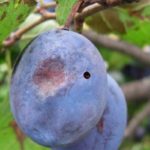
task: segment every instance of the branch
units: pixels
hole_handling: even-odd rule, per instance
[[[136,46],[122,41],[116,40],[114,40],[105,35],[102,35],[98,34],[95,32],[91,30],[87,30],[89,31],[83,31],[83,34],[92,41],[98,45],[99,45],[106,48],[122,53],[130,56],[140,62],[148,66],[150,66],[150,54],[143,52],[141,51],[143,50],[138,47],[136,47]]]
[[[10,3],[9,2],[9,0],[6,0],[1,2],[0,0],[0,6],[6,4]]]
[[[73,5],[72,10],[67,18],[66,22],[64,26],[64,29],[68,29],[68,31],[70,27],[72,22],[73,21],[76,14],[79,10],[80,7],[84,0],[77,0],[77,2]]]
[[[4,46],[7,47],[12,45],[21,38],[22,35],[32,29],[36,26],[49,19],[55,19],[56,17],[55,13],[50,13],[46,11],[44,11],[40,13],[42,14],[40,18],[31,24],[29,24],[29,25],[19,29],[15,32],[11,33],[10,35],[3,43]]]
[[[124,93],[126,98],[128,101],[141,100],[150,98],[150,77],[147,77],[141,80],[135,81],[134,81],[130,83],[126,83],[126,84],[122,86],[122,89]]]
[[[81,13],[77,13],[75,17],[75,19],[83,20],[87,17],[92,15],[104,9],[105,8],[101,5],[97,3],[96,3],[94,4],[93,4],[83,9],[83,10]]]
[[[55,13],[51,13],[46,10],[48,8],[55,8],[56,6],[56,2],[49,2],[51,3],[43,4],[39,7],[34,10],[34,13],[38,13],[42,16],[39,19],[28,25],[24,27],[19,29],[16,31],[11,33],[9,37],[4,41],[3,42],[3,46],[7,47],[12,45],[22,37],[22,35],[35,27],[45,21],[49,19],[56,19],[56,15]]]
[[[133,2],[137,2],[137,0],[94,0],[85,0],[85,2],[88,1],[86,2],[90,1],[88,2],[91,3],[89,2],[94,3],[94,4],[88,6],[83,9],[81,13],[77,13],[76,17],[75,18],[75,19],[84,20],[85,18],[94,14],[105,9],[109,9],[109,8],[121,5],[126,4],[130,2],[130,3]],[[95,3],[93,2],[95,1]]]
[[[131,1],[129,0],[104,0],[106,1],[100,0],[84,0],[86,3],[91,1],[92,3],[97,1],[99,3],[95,3],[91,5],[84,8],[82,12],[76,14],[75,17],[76,23],[79,23],[78,30],[81,26],[82,28],[82,24],[85,18],[94,14],[97,12],[101,11],[101,10],[115,6],[122,4],[127,3],[127,1]],[[43,13],[40,19],[34,22],[28,26],[22,29],[20,29],[15,32],[11,33],[11,34],[3,43],[4,46],[10,46],[16,42],[16,41],[20,39],[22,35],[33,28],[37,25],[49,19],[56,19],[56,14],[52,13],[49,13],[45,11],[45,13]],[[41,13],[45,8],[50,7],[56,7],[56,3],[51,2],[53,3],[50,4],[41,6],[42,7],[34,11],[37,12]],[[132,1],[137,1],[135,0],[131,0]],[[43,17],[44,14],[44,19]]]
[[[74,22],[75,22],[75,31],[81,32],[83,27],[83,25],[85,18],[94,14],[104,9],[105,7],[97,3],[90,5],[86,7],[82,10],[82,12],[76,14]]]
[[[127,138],[132,137],[132,136],[136,129],[139,125],[146,117],[150,115],[150,100],[139,113],[135,115],[131,121],[130,121],[128,126],[125,132],[125,134],[124,138]]]
[[[75,15],[75,20],[76,24],[78,24],[78,21],[79,23],[80,24],[75,26],[79,26],[78,29],[80,31],[82,27],[83,20],[87,17],[95,14],[96,13],[105,9],[108,9],[112,7],[123,5],[129,3],[137,2],[137,0],[84,0],[85,2],[85,7],[86,5],[86,3],[92,4],[88,6],[84,8],[83,9],[81,13],[77,13],[76,17]]]

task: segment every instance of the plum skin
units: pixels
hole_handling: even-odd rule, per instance
[[[123,138],[124,133],[127,123],[127,107],[124,95],[122,91],[113,78],[109,75],[108,76],[108,89],[107,104],[103,115],[102,118],[96,127],[91,130],[84,138],[79,140],[73,144],[65,147],[60,147],[52,149],[53,150],[118,150],[119,147]],[[102,121],[102,126],[101,124]]]
[[[83,136],[98,123],[104,111],[106,105],[107,81],[107,75],[104,63],[98,51],[90,41],[81,35],[74,32],[56,29],[56,30],[49,31],[42,34],[32,41],[25,51],[20,61],[14,71],[12,76],[10,92],[10,98],[11,108],[16,121],[19,126],[27,136],[28,136],[33,140],[41,145],[54,147],[67,145],[75,142]],[[84,73],[87,72],[90,74],[90,78],[85,78]]]

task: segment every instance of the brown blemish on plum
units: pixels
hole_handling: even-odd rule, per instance
[[[103,116],[98,123],[97,126],[98,131],[101,133],[103,132],[104,126],[104,121]]]
[[[97,128],[100,133],[104,133],[103,132],[105,125],[105,115],[106,115],[110,113],[109,110],[108,106],[107,106],[103,113],[103,114],[97,125]]]
[[[63,60],[60,59],[62,58],[57,57],[59,58],[48,58],[43,61],[38,65],[36,70],[35,71],[33,75],[33,82],[37,85],[41,92],[45,95],[50,94],[50,95],[54,95],[57,89],[59,89],[65,81],[65,77],[64,64]]]

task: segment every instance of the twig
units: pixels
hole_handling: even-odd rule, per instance
[[[86,10],[88,10],[88,11],[92,9],[87,9],[85,8],[90,8],[90,6],[94,6],[96,6],[91,4],[95,4],[99,1],[100,2],[101,0],[76,0],[78,1],[74,4],[70,13],[68,16],[68,17],[64,26],[64,28],[69,29],[70,26],[74,19],[75,25],[75,29],[77,32],[79,28],[80,31],[80,27],[82,30],[82,26],[85,18],[83,16]],[[92,7],[93,9],[94,11],[95,9],[96,8]],[[81,15],[76,15],[77,13]],[[84,7],[85,9],[83,12]]]
[[[104,9],[104,6],[101,5],[97,3],[90,5],[83,9],[82,12],[76,14],[74,22],[75,22],[75,31],[81,32],[83,27],[83,25],[85,18],[94,14],[97,12],[98,12]]]
[[[94,14],[105,9],[109,9],[109,8],[125,4],[129,3],[127,2],[129,1],[133,3],[133,2],[137,2],[137,0],[130,0],[132,1],[128,0],[93,0],[94,1],[90,0],[84,0],[86,1],[90,1],[88,2],[92,1],[90,2],[94,4],[89,5],[89,6],[84,8],[82,12],[77,14],[75,18],[76,19],[85,19],[85,18]],[[95,3],[93,2],[95,1]]]
[[[97,2],[98,1],[100,0],[77,0],[77,1],[73,6],[71,11],[67,18],[66,22],[64,26],[65,29],[69,29],[71,25],[71,24],[73,21],[74,19],[75,25],[75,30],[77,31],[79,27],[81,28],[83,24],[84,20],[84,18],[79,17],[75,18],[76,14],[79,13],[79,14],[83,12],[81,11],[88,6],[89,6]]]
[[[34,22],[30,24],[25,27],[21,28],[16,31],[11,33],[9,37],[4,41],[3,42],[3,46],[7,47],[12,45],[22,37],[22,35],[35,27],[45,21],[49,19],[56,19],[56,15],[55,13],[51,13],[46,10],[46,8],[52,8],[56,7],[56,2],[52,2],[50,3],[41,5],[40,7],[35,9],[34,12],[37,13],[38,13],[42,16],[39,19]]]
[[[77,13],[75,17],[75,19],[85,19],[85,18],[94,14],[104,9],[105,8],[101,5],[97,3],[96,3],[94,4],[93,4],[83,9],[83,10],[81,13]]]
[[[141,100],[150,98],[150,77],[145,77],[144,79],[136,81],[134,81],[130,83],[126,83],[126,84],[122,86],[122,89],[124,93],[126,98],[128,101]]]
[[[67,18],[66,22],[64,26],[64,29],[69,29],[71,25],[72,21],[73,21],[76,14],[79,10],[81,5],[84,1],[85,0],[77,0],[77,1],[73,6],[71,11],[68,17]]]
[[[5,1],[0,2],[0,6],[1,5],[9,3],[9,0],[5,0]]]
[[[87,30],[89,31],[83,31],[83,34],[92,41],[98,45],[101,45],[99,46],[107,48],[111,50],[112,50],[128,55],[142,63],[148,66],[150,66],[150,54],[143,52],[142,51],[140,48],[134,45],[121,41],[117,40],[113,40],[107,36],[106,35],[102,35],[98,34],[95,32],[91,30]]]
[[[3,43],[3,45],[7,47],[13,45],[16,41],[20,39],[22,35],[30,30],[36,26],[49,19],[55,19],[56,17],[55,13],[51,13],[44,11],[40,18],[31,24],[30,24],[27,26],[19,29],[15,32],[11,33],[11,34]]]
[[[142,110],[143,111],[141,111],[135,115],[131,121],[130,121],[128,126],[125,132],[125,134],[124,138],[127,138],[132,137],[132,136],[134,132],[138,126],[146,117],[150,115],[150,101],[149,101]]]
[[[109,9],[109,8],[121,5],[126,4],[129,2],[137,2],[137,0],[84,0],[86,4],[88,2],[91,4],[86,6],[88,7],[83,7],[82,11],[81,13],[77,13],[75,17],[75,21],[77,29],[78,30],[80,31],[82,28],[82,24],[85,18],[89,16],[94,15],[96,13],[105,9]],[[79,24],[79,25],[76,24],[80,23]]]
[[[78,28],[82,27],[83,20],[87,17],[92,15],[104,9],[109,8],[113,6],[120,5],[120,3],[124,3],[124,1],[120,2],[120,0],[109,0],[103,1],[103,0],[99,3],[103,2],[101,3],[105,3],[104,2],[108,5],[102,5],[98,3],[93,4],[84,8],[82,12],[75,15],[76,22],[80,22],[80,24]],[[37,25],[45,21],[46,20],[50,19],[54,19],[56,18],[56,14],[48,13],[50,14],[46,13],[45,14],[44,19],[42,15],[41,18],[30,25],[22,29],[18,29],[20,30],[13,33],[11,33],[11,34],[3,43],[4,46],[10,46],[15,43],[18,39],[20,39],[23,34],[33,28]],[[40,13],[45,10],[41,9],[40,11]],[[55,6],[54,2],[53,5],[54,6]],[[49,4],[50,6],[51,8],[51,4]],[[49,6],[45,6],[43,7],[47,7]],[[89,0],[84,0],[87,1]],[[136,0],[132,0],[134,1]]]

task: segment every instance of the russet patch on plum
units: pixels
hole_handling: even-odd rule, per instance
[[[51,95],[51,96],[55,94],[57,90],[58,90],[63,87],[66,83],[65,70],[65,66],[63,60],[60,59],[62,58],[48,58],[41,62],[40,62],[35,71],[33,75],[33,81],[38,88],[39,88],[40,92],[44,94],[45,95]]]

